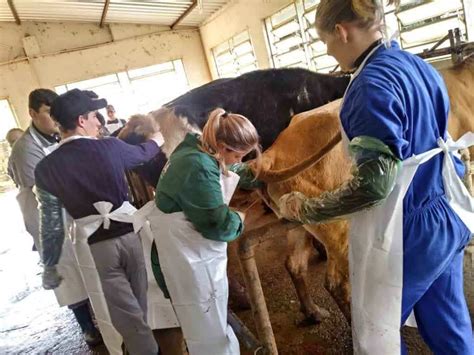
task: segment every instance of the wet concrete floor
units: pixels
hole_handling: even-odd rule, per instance
[[[81,331],[71,311],[66,307],[59,307],[53,291],[46,291],[41,286],[41,270],[38,253],[32,250],[33,241],[31,236],[26,232],[18,205],[15,197],[18,191],[13,190],[0,194],[1,233],[0,242],[0,354],[94,354],[107,353],[102,346],[91,350],[83,340]]]
[[[103,346],[90,349],[84,341],[80,330],[71,311],[66,307],[60,308],[57,304],[53,291],[47,291],[41,288],[41,270],[38,253],[32,251],[32,238],[25,231],[20,211],[15,198],[16,190],[0,194],[1,233],[0,242],[0,354],[108,354]],[[309,266],[309,286],[311,294],[317,303],[330,311],[332,316],[318,325],[302,327],[298,301],[290,279],[284,267],[284,260],[286,253],[286,237],[281,236],[263,244],[258,248],[257,260],[272,324],[280,354],[352,354],[350,328],[327,291],[322,287],[326,263],[319,261],[316,252]],[[414,329],[410,331],[406,338],[411,354],[430,354]],[[254,333],[255,327],[250,311],[241,311],[236,313]],[[230,273],[241,279],[238,261],[231,256],[229,262]],[[252,354],[241,348],[243,355]]]

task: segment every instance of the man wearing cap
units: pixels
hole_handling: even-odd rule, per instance
[[[8,170],[19,189],[18,200],[27,232],[34,238],[33,250],[40,250],[39,231],[40,226],[38,205],[34,191],[35,181],[34,171],[38,163],[58,147],[59,135],[57,126],[50,116],[50,107],[52,102],[58,95],[52,90],[40,88],[32,91],[29,95],[29,113],[32,119],[31,124],[21,137],[14,143],[8,164]],[[72,310],[83,333],[85,341],[90,345],[96,345],[102,342],[101,337],[93,322],[87,293],[70,243],[65,243],[63,252],[58,266],[64,278],[62,285],[54,290],[56,298],[60,306],[67,306]]]
[[[104,340],[109,350],[115,338],[108,336],[109,332],[106,318],[110,316],[112,332],[117,331],[121,336],[129,353],[140,355],[157,354],[158,348],[150,328],[146,322],[146,304],[147,278],[141,242],[129,219],[126,223],[120,218],[129,207],[127,184],[124,175],[125,171],[149,160],[159,153],[163,141],[160,133],[156,133],[149,141],[136,146],[129,145],[115,138],[96,139],[101,125],[96,116],[96,111],[106,106],[107,102],[103,99],[95,99],[82,90],[74,89],[59,96],[51,105],[51,115],[60,127],[62,138],[59,148],[39,163],[35,174],[40,204],[42,255],[44,265],[43,284],[44,288],[56,288],[61,282],[61,276],[56,269],[64,237],[63,221],[60,211],[63,206],[75,221],[75,250]],[[100,302],[96,300],[98,294],[103,292],[107,310],[99,313]],[[91,254],[92,264],[87,266],[87,253]],[[97,273],[101,289],[94,284]],[[87,249],[81,249],[83,239]]]

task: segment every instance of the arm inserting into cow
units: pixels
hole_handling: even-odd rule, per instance
[[[254,173],[252,169],[249,164],[245,163],[232,164],[229,168],[229,170],[239,175],[240,179],[237,187],[247,190],[251,190],[263,187],[263,183],[256,178]]]
[[[346,216],[352,213],[375,206],[382,201],[390,194],[394,187],[401,163],[392,152],[389,147],[379,140],[368,136],[361,136],[353,139],[349,145],[350,153],[355,162],[355,167],[352,179],[335,190],[327,192],[315,198],[309,198],[299,192],[293,192],[282,196],[279,201],[280,212],[282,217],[289,220],[309,224],[323,223],[335,219]]]
[[[63,215],[62,210],[62,206],[58,198],[50,193],[40,188],[37,188],[37,197],[39,202],[40,220],[40,252],[42,263],[44,264],[43,281],[43,287],[46,289],[52,289],[56,288],[60,285],[62,278],[57,271],[56,267],[60,258],[65,235]]]

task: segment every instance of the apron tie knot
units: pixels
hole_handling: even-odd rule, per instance
[[[448,138],[445,142],[441,137],[437,139],[437,142],[440,149],[446,154],[450,153],[449,140]]]
[[[100,215],[103,219],[103,228],[107,230],[110,228],[110,219],[114,213],[110,213],[113,207],[113,204],[109,202],[105,201],[101,201],[93,204],[96,209],[99,213]]]

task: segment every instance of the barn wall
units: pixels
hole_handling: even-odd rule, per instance
[[[258,67],[262,69],[271,67],[263,20],[293,1],[286,0],[234,0],[219,12],[204,23],[200,28],[204,48],[213,79],[218,78],[216,69],[211,50],[216,46],[235,35],[248,29],[257,59]]]
[[[203,49],[199,30],[195,29],[169,31],[166,27],[158,26],[116,24],[101,28],[95,24],[55,23],[42,23],[26,22],[20,26],[13,23],[4,23],[0,25],[0,97],[9,99],[17,116],[20,126],[25,127],[30,123],[27,106],[27,96],[30,91],[39,87],[51,88],[64,83],[79,81],[130,69],[143,67],[176,59],[182,59],[190,87],[194,87],[204,84],[211,79]]]

